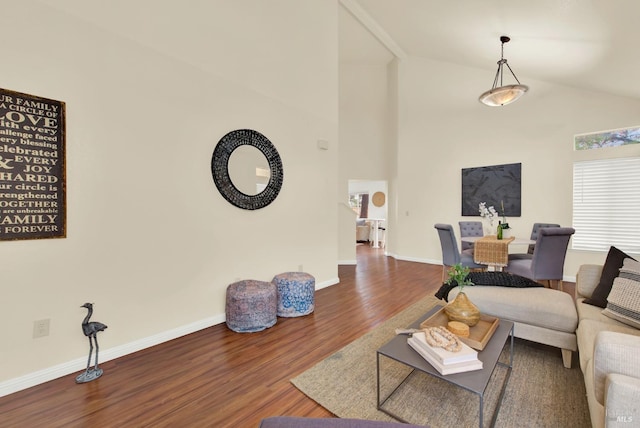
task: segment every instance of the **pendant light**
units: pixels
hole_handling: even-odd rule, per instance
[[[528,86],[520,84],[520,83],[515,74],[504,57],[504,44],[510,41],[510,38],[506,36],[501,36],[500,40],[502,44],[501,51],[501,59],[497,62],[498,68],[494,80],[492,88],[480,95],[479,100],[482,103],[488,106],[503,106],[512,103],[518,99],[528,91]],[[511,73],[517,84],[503,85],[503,69],[505,65]]]

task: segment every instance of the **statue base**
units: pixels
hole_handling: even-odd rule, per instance
[[[103,370],[99,368],[97,369],[90,369],[84,372],[76,377],[76,383],[86,383],[94,380],[98,378],[103,374]]]

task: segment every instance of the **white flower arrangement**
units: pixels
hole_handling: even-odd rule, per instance
[[[489,221],[490,225],[493,226],[494,219],[498,218],[499,216],[498,212],[497,212],[493,206],[491,206],[487,208],[486,206],[486,202],[482,202],[480,203],[479,204],[479,212],[481,217]]]

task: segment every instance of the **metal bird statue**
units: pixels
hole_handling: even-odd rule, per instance
[[[99,322],[89,322],[93,312],[93,303],[86,303],[80,307],[87,308],[88,312],[82,323],[83,334],[89,338],[90,348],[86,371],[76,377],[76,383],[85,383],[98,378],[103,374],[103,370],[98,367],[98,354],[99,348],[97,338],[97,333],[105,330],[107,326]],[[94,344],[95,341],[96,352],[95,357],[95,363],[94,367],[90,369],[91,358]]]

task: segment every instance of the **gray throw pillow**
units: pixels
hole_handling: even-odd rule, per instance
[[[640,262],[628,258],[625,259],[619,275],[614,281],[611,291],[607,299],[608,303],[602,313],[611,318],[636,328],[640,328]]]

